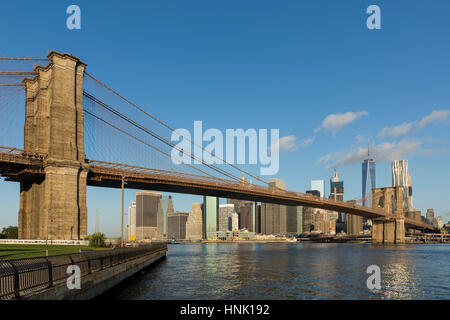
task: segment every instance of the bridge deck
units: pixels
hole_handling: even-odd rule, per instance
[[[383,210],[365,207],[353,203],[318,197],[312,195],[274,188],[265,187],[248,183],[239,183],[219,178],[161,170],[93,160],[87,160],[86,166],[89,170],[88,179],[88,185],[92,186],[120,188],[123,176],[126,181],[126,188],[183,193],[245,200],[293,206],[305,206],[324,209],[356,215],[371,219],[390,219],[396,216],[384,212]],[[11,181],[20,181],[31,176],[40,176],[44,174],[44,167],[47,160],[46,156],[26,153],[22,150],[14,148],[0,147],[0,175],[4,176]],[[410,227],[434,230],[432,226],[420,221],[405,217],[405,224]]]

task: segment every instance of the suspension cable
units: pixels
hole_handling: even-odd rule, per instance
[[[113,108],[91,95],[85,91],[82,93],[88,98],[109,111],[141,130],[152,136],[158,140],[171,147],[179,151],[184,153],[184,150],[176,146],[166,139],[157,134],[151,130],[143,126],[131,119],[127,117]],[[239,178],[219,168],[213,166],[209,164],[205,163],[203,159],[199,159],[194,155],[190,154],[189,156],[193,159],[199,161],[211,169],[224,175],[234,180],[240,181]]]
[[[171,131],[176,133],[188,141],[192,144],[200,148],[208,153],[212,156],[222,161],[226,164],[255,179],[265,184],[269,184],[264,180],[245,171],[232,164],[210,152],[190,139],[180,134],[174,129],[154,116],[148,113],[144,110],[129,100],[122,96],[111,88],[102,82],[91,75],[85,71],[85,75],[86,75],[99,84],[119,97],[134,107],[148,116],[155,121],[164,126]]]
[[[131,134],[110,123],[107,121],[88,111],[84,109],[84,113],[88,114],[93,117],[102,122],[123,133],[136,140],[157,151],[169,157],[170,158],[171,157],[169,154],[158,148]],[[184,164],[198,171],[211,177],[215,177],[210,174],[190,164]]]

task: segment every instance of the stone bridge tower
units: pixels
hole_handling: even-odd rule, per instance
[[[83,77],[86,64],[80,61],[77,57],[52,51],[48,55],[50,62],[46,67],[39,66],[35,67],[36,77],[24,79],[26,95],[24,136],[24,151],[42,154],[47,156],[44,161],[44,173],[42,177],[29,180],[22,180],[20,184],[19,238],[34,239],[84,239],[87,234],[87,217],[86,194],[87,171],[85,164],[84,142],[83,85]]]
[[[403,203],[403,187],[386,187],[384,188],[376,188],[372,189],[372,208],[385,210],[384,211],[394,216],[391,218],[381,218],[372,220],[372,241],[375,243],[404,243],[405,233]]]

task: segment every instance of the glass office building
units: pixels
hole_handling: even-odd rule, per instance
[[[205,196],[203,201],[202,212],[202,226],[203,230],[202,231],[203,239],[207,239],[215,236],[216,232],[218,229],[218,218],[219,198],[215,197]]]
[[[311,190],[315,190],[320,192],[320,197],[325,197],[324,186],[324,180],[311,180]]]
[[[363,206],[372,207],[372,202],[371,197],[373,188],[376,188],[375,171],[375,162],[371,159],[367,159],[363,161],[362,166],[362,188]]]

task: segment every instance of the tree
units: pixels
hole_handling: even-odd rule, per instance
[[[5,239],[18,239],[18,227],[16,226],[8,226],[10,227],[3,228],[2,232],[0,234],[0,238]]]
[[[89,245],[95,247],[104,247],[106,246],[105,239],[106,238],[105,234],[98,232],[99,233],[95,233],[90,236],[89,239],[90,240]]]

